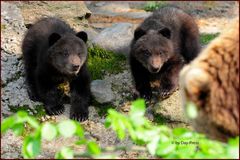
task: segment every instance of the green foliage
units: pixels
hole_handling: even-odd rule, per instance
[[[117,54],[113,52],[109,51],[107,51],[97,46],[95,46],[91,48],[88,48],[88,55],[89,53],[88,60],[88,68],[91,74],[93,80],[98,79],[102,79],[104,75],[104,74],[108,73],[115,74],[120,72],[124,70],[124,68],[126,61],[126,57],[123,55]]]
[[[123,115],[111,109],[108,111],[109,113],[106,120],[105,126],[110,127],[116,132],[119,139],[124,139],[126,136],[126,132],[128,132],[131,139],[137,144],[142,145],[146,145],[148,150],[152,155],[163,158],[237,158],[238,154],[239,146],[239,137],[234,139],[230,139],[227,144],[212,140],[208,139],[203,135],[195,132],[190,131],[184,128],[179,128],[171,129],[163,125],[154,125],[143,116],[145,111],[145,106],[142,99],[132,103],[131,110],[128,116]],[[191,113],[196,114],[191,109]]]
[[[73,159],[74,158],[74,154],[72,150],[73,149],[71,149],[68,147],[63,147],[59,153],[58,151],[55,155],[55,159]]]
[[[160,8],[167,6],[167,3],[163,1],[150,1],[152,2],[147,2],[147,4],[142,8],[146,11],[153,11]]]
[[[151,155],[162,158],[234,158],[238,158],[239,152],[239,137],[229,139],[228,143],[223,143],[208,139],[203,135],[184,128],[177,128],[171,129],[164,125],[155,125],[144,117],[145,109],[145,104],[143,100],[138,100],[132,103],[129,115],[126,115],[119,113],[113,109],[109,109],[105,124],[107,128],[111,127],[116,133],[119,139],[122,140],[128,136],[130,136],[131,140],[136,144],[146,148]],[[4,119],[1,125],[1,134],[5,133],[9,128],[17,135],[21,135],[24,129],[24,124],[26,123],[33,128],[32,132],[23,139],[22,154],[24,158],[35,158],[40,154],[42,139],[49,141],[61,136],[67,138],[75,136],[79,138],[78,139],[75,144],[78,145],[84,145],[86,149],[84,153],[76,153],[69,147],[64,147],[55,154],[55,158],[60,159],[80,157],[95,158],[114,158],[114,156],[102,154],[103,152],[122,150],[126,151],[128,146],[114,146],[114,148],[109,147],[105,148],[100,148],[98,144],[93,141],[87,140],[84,135],[84,130],[78,122],[70,120],[63,121],[57,124],[55,123],[47,122],[40,124],[34,117],[30,116],[25,112],[19,111],[14,115]]]
[[[201,34],[200,37],[200,42],[202,45],[206,45],[207,44],[219,35],[219,33],[215,33],[217,34]]]
[[[78,122],[71,120],[66,120],[59,123],[58,124],[47,122],[41,124],[33,117],[28,115],[27,112],[22,111],[18,111],[15,115],[9,117],[3,120],[1,124],[1,133],[4,134],[7,130],[11,129],[17,135],[21,135],[21,132],[23,132],[25,123],[29,125],[34,129],[31,134],[24,137],[22,149],[22,154],[24,158],[36,158],[40,154],[41,150],[41,144],[43,139],[50,141],[60,136],[67,138],[77,136],[79,139],[77,145],[86,145],[87,151],[86,149],[86,154],[92,156],[100,154],[101,150],[99,146],[93,141],[89,141],[84,137],[84,133],[83,129]],[[60,151],[55,154],[55,158],[59,159],[74,158],[74,153],[72,149],[68,147],[63,147]],[[83,143],[78,143],[81,141]]]

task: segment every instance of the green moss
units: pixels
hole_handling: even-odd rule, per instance
[[[200,42],[202,45],[206,45],[207,44],[219,35],[219,33],[215,33],[217,34],[201,34],[200,37]]]
[[[169,121],[167,119],[158,114],[153,114],[153,118],[154,116],[153,123],[155,124],[164,125]]]
[[[146,11],[153,11],[160,8],[167,6],[167,3],[163,1],[157,1],[159,2],[153,1],[149,2],[147,2],[147,4],[142,8]]]
[[[30,114],[39,120],[40,120],[40,118],[44,116],[45,115],[46,115],[44,108],[44,106],[40,105],[38,105],[34,106],[34,109],[29,108],[29,106],[25,105],[23,106],[9,106],[10,110],[10,111],[15,113],[19,111],[25,111],[29,113],[27,114]],[[24,130],[21,136],[25,137],[26,136],[33,132],[34,131],[34,127],[33,129],[27,122],[24,126]]]
[[[92,80],[98,79],[102,79],[104,75],[104,74],[108,73],[112,74],[116,74],[121,72],[125,69],[126,63],[126,57],[123,55],[113,53],[115,52],[107,51],[97,46],[93,46],[95,47],[88,48],[88,55],[89,53],[88,60],[88,68],[91,74],[92,78]]]

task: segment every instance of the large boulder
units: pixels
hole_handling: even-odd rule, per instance
[[[93,44],[98,45],[103,48],[107,50],[113,51],[119,53],[125,54],[126,55],[129,53],[130,49],[130,44],[133,37],[133,35],[135,27],[133,24],[127,23],[115,23],[110,27],[105,29],[98,34],[93,40]]]
[[[5,51],[8,54],[21,54],[21,45],[22,37],[23,37],[26,30],[26,28],[24,24],[24,20],[21,13],[20,9],[14,4],[13,3],[1,2],[1,49]]]

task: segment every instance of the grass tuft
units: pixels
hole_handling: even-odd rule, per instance
[[[200,37],[200,42],[202,45],[206,45],[207,44],[219,35],[219,33],[215,33],[217,34],[201,34]]]
[[[107,51],[97,46],[93,46],[95,47],[88,48],[88,68],[91,74],[92,78],[92,80],[99,79],[103,79],[103,78],[106,73],[115,74],[122,72],[125,69],[126,65],[126,57],[123,55],[117,54],[111,51]]]
[[[142,8],[146,11],[150,11],[151,12],[160,8],[162,8],[168,5],[167,4],[167,3],[163,1],[157,1],[159,2],[153,1],[151,2],[147,2],[147,4]]]

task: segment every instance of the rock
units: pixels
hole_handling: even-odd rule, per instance
[[[182,103],[181,96],[179,91],[176,91],[168,98],[156,104],[155,105],[153,109],[154,113],[155,113],[160,116],[170,121],[177,122],[186,122],[187,124],[187,119],[184,114],[184,111],[182,107]]]
[[[1,32],[2,36],[1,40],[1,62],[2,66],[1,71],[1,83],[2,87],[1,94],[1,111],[2,115],[6,116],[11,114],[9,106],[15,107],[26,106],[32,108],[39,103],[32,102],[29,98],[24,81],[24,76],[23,78],[24,73],[21,48],[21,42],[23,37],[26,30],[21,12],[19,8],[15,4],[11,3],[2,2],[1,9]]]
[[[21,54],[21,44],[22,38],[26,29],[25,25],[24,27],[24,22],[20,9],[14,4],[5,2],[1,2],[1,49],[2,49],[9,54]]]
[[[34,106],[38,105],[41,103],[31,101],[29,98],[26,88],[26,86],[24,83],[24,77],[21,77],[18,79],[8,83],[3,89],[2,87],[1,93],[2,97],[1,98],[1,102],[2,108],[1,106],[2,112],[2,114],[7,115],[9,115],[10,111],[9,106],[16,107],[24,106],[28,106],[29,108],[34,109]]]
[[[129,4],[128,3],[120,2],[92,2],[91,4],[87,3],[87,7],[88,6],[90,10],[94,11],[94,13],[99,14],[104,14],[113,15],[113,13],[118,12],[126,12],[130,10]]]
[[[130,50],[130,46],[129,46],[133,37],[133,33],[135,28],[133,24],[127,23],[115,23],[110,27],[105,29],[98,34],[98,36],[93,39],[93,44],[98,45],[101,47],[105,48],[104,49],[127,55],[128,54]]]
[[[20,137],[16,137],[12,131],[10,131],[6,132],[7,133],[1,135],[1,158],[6,159],[16,158],[20,158],[20,157],[22,158],[21,154],[21,150],[22,140]]]
[[[92,11],[94,15],[114,16],[119,16],[131,18],[137,19],[141,18],[145,18],[151,14],[151,12],[147,12],[141,9],[135,9],[137,8],[132,9],[132,7],[135,7],[136,3],[136,2],[133,3],[135,4],[130,7],[130,3],[128,2],[93,2],[91,3],[87,3],[88,8]]]
[[[98,101],[100,103],[106,103],[110,102],[114,100],[114,95],[111,88],[111,84],[110,84],[103,80],[94,80],[93,82],[92,80],[91,87],[91,91],[93,95],[97,102]]]
[[[23,74],[23,64],[21,59],[20,61],[20,56],[18,55],[11,55],[7,54],[3,49],[1,52],[1,67],[2,65],[1,72],[1,77],[2,85],[6,85],[6,84],[14,79],[18,78],[19,77]]]
[[[25,21],[25,24],[32,24],[41,18],[51,16],[58,17],[70,24],[70,26],[77,30],[77,31],[84,30],[85,26],[88,26],[88,23],[86,19],[88,19],[91,15],[91,13],[83,2],[77,1],[79,2],[60,2],[62,3],[51,1],[45,1],[43,2],[36,2],[22,3],[21,6],[22,13]],[[31,13],[31,14],[28,13],[32,12]]]
[[[108,75],[104,76],[104,79],[107,83],[112,85],[112,90],[114,94],[115,99],[113,103],[113,105],[118,106],[120,106],[131,99],[133,99],[132,95],[133,96],[134,95],[133,90],[134,92],[134,88],[130,71],[129,72],[129,65],[127,65],[127,67],[128,69],[120,73],[113,75]]]

